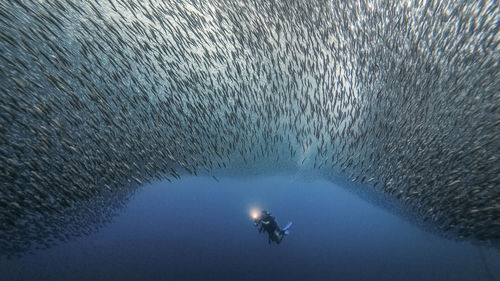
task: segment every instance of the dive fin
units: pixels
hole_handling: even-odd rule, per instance
[[[285,235],[289,235],[290,232],[289,231],[290,227],[291,229],[292,223],[293,222],[289,222],[282,230],[282,231]]]

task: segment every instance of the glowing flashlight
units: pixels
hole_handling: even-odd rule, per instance
[[[250,211],[250,215],[254,220],[258,218],[259,214],[259,211],[256,209],[251,209]]]

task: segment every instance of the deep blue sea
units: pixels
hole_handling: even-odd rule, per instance
[[[495,249],[464,242],[453,241],[425,231],[389,210],[373,205],[342,187],[326,181],[308,181],[284,177],[273,177],[241,179],[222,178],[218,182],[211,178],[188,178],[173,182],[157,182],[143,186],[131,199],[123,210],[108,224],[95,233],[21,258],[0,261],[1,280],[225,280],[399,280],[500,280],[500,252]],[[280,244],[268,244],[266,233],[259,233],[253,225],[249,212],[253,208],[269,210],[281,226],[293,221],[290,235]]]

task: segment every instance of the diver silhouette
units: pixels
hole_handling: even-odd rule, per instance
[[[289,234],[288,228],[289,229],[293,223],[289,222],[282,230],[279,226],[275,218],[267,210],[263,210],[260,215],[260,216],[254,219],[254,225],[259,227],[259,232],[266,231],[268,234],[268,243],[275,242],[279,244],[285,236]]]

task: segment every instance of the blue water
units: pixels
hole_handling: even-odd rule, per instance
[[[370,204],[335,184],[324,181],[304,181],[283,177],[238,180],[234,179],[222,179],[218,182],[211,178],[186,178],[176,182],[158,182],[144,186],[131,200],[117,217],[98,232],[21,258],[0,262],[1,280],[274,280],[500,280],[500,251],[463,242],[452,241],[426,232],[387,210]],[[280,245],[268,244],[267,235],[257,231],[248,215],[251,208],[267,208],[283,227],[289,221],[293,221],[291,233]]]

